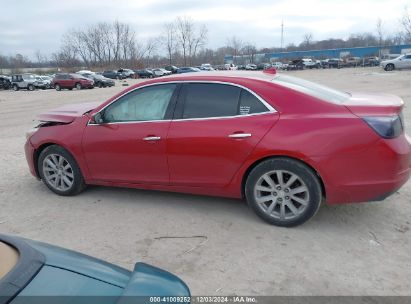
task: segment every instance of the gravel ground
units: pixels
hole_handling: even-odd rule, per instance
[[[267,225],[254,215],[242,201],[220,198],[128,189],[92,187],[76,197],[60,197],[50,192],[44,185],[29,174],[24,154],[25,131],[35,125],[36,114],[63,104],[96,101],[103,101],[124,88],[118,83],[114,88],[57,92],[53,90],[29,92],[0,91],[0,231],[55,244],[85,253],[131,269],[136,261],[143,261],[164,268],[176,274],[188,283],[194,295],[411,295],[411,182],[407,183],[399,192],[382,202],[322,207],[314,219],[300,227],[289,229]],[[353,68],[337,70],[312,70],[289,72],[294,75],[319,82],[342,90],[391,93],[401,96],[406,103],[405,114],[407,122],[411,126],[411,71],[384,72],[377,68]]]

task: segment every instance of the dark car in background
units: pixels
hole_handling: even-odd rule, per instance
[[[138,78],[153,78],[154,76],[153,72],[151,70],[147,69],[139,69],[141,70],[136,70],[134,71]]]
[[[90,89],[94,87],[94,81],[79,74],[58,73],[60,74],[56,74],[52,81],[52,84],[54,88],[58,91],[62,89],[67,89],[71,90],[75,87],[78,91],[79,90],[86,88]]]
[[[111,79],[107,78],[102,75],[97,74],[93,73],[81,73],[81,75],[94,81],[94,86],[97,87],[102,88],[115,86],[115,82]]]
[[[128,77],[124,74],[118,71],[112,70],[107,70],[103,72],[102,75],[103,76],[107,78],[113,79],[117,79],[119,80],[127,78]]]
[[[142,263],[136,263],[133,272],[95,258],[76,252],[39,242],[0,234],[0,303],[123,303],[150,302],[143,297],[161,296],[182,297],[189,303],[190,291],[186,284],[176,276],[164,270]]]
[[[305,65],[304,66],[304,61],[301,59],[296,59],[298,60],[293,60],[288,63],[287,70],[303,70]]]
[[[171,66],[165,66],[164,69],[168,71],[170,71],[173,73],[171,74],[176,74],[178,70],[179,69],[175,66],[169,65]]]
[[[11,81],[10,77],[4,76],[5,75],[0,75],[0,89],[2,89],[6,90],[10,89],[11,85]]]
[[[197,68],[191,67],[182,67],[177,70],[178,75],[179,74],[185,73],[196,72],[200,72],[201,70]]]

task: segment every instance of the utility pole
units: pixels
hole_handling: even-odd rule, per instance
[[[282,52],[283,49],[283,42],[284,28],[283,20],[282,19],[281,26],[281,46],[280,48]]]

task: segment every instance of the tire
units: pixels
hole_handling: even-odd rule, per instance
[[[315,215],[319,208],[323,199],[321,185],[319,179],[313,170],[301,162],[287,158],[273,158],[264,161],[257,165],[250,173],[247,178],[245,186],[245,194],[248,204],[260,218],[273,225],[285,227],[291,227],[299,225],[307,221]],[[282,181],[278,178],[280,174]]]
[[[61,87],[60,84],[55,84],[55,86],[54,86],[56,91],[61,91]]]
[[[34,91],[35,89],[34,85],[30,84],[28,86],[28,90],[30,91]]]
[[[12,87],[14,91],[19,91],[19,88],[17,84],[14,84]]]
[[[43,182],[50,190],[59,195],[64,196],[70,196],[75,195],[83,191],[86,187],[82,173],[77,163],[71,154],[66,150],[60,146],[56,145],[52,145],[45,148],[40,154],[37,164],[40,177]],[[62,160],[60,164],[60,168],[58,169],[59,160]],[[54,168],[50,165],[50,161],[54,164]],[[57,175],[53,180],[52,175]],[[67,182],[65,182],[70,180],[71,184]]]
[[[96,85],[100,88],[103,88],[103,83],[102,82],[98,82],[98,85]]]
[[[387,64],[384,69],[386,71],[393,71],[395,68],[394,64],[390,63],[391,64]]]
[[[75,86],[75,87],[77,90],[81,90],[82,88],[81,84],[80,83],[76,83]]]

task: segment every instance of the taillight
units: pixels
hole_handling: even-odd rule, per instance
[[[401,113],[400,115],[390,116],[373,116],[363,117],[363,120],[377,133],[382,137],[389,139],[397,137],[403,133],[404,127],[404,120]]]

